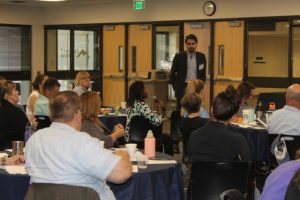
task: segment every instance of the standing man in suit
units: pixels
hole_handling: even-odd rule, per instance
[[[176,54],[173,60],[170,77],[170,81],[172,85],[175,92],[175,96],[177,99],[177,109],[179,110],[181,106],[180,105],[181,100],[184,95],[188,80],[201,79],[204,83],[206,79],[206,59],[204,54],[196,51],[198,39],[194,34],[190,34],[186,36],[185,41],[187,51],[181,52]]]

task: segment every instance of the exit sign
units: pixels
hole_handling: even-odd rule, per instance
[[[145,7],[145,1],[134,1],[134,9],[137,10],[143,10]]]

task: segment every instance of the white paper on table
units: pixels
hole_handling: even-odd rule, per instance
[[[132,165],[132,172],[137,173],[138,172],[138,168],[137,165]]]
[[[148,160],[147,164],[176,164],[177,162],[178,161],[172,160]]]
[[[4,166],[1,166],[1,168],[5,170],[10,174],[27,174],[25,169],[25,165],[8,165]]]
[[[8,157],[8,154],[6,153],[0,153],[0,158],[4,157]]]

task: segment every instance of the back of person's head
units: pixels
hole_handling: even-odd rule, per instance
[[[50,100],[49,107],[50,117],[52,121],[67,122],[68,122],[72,121],[74,117],[77,112],[80,112],[80,99],[78,95],[75,92],[71,91],[62,91],[64,92],[59,92],[54,98]]]
[[[244,81],[240,83],[237,88],[237,91],[240,96],[241,99],[245,99],[249,98],[252,94],[251,91],[255,89],[255,87],[252,83],[245,81]]]
[[[188,34],[190,35],[187,35],[185,39],[185,43],[187,43],[187,40],[194,40],[197,44],[198,42],[198,41],[197,37],[193,34]]]
[[[202,102],[200,97],[197,93],[193,92],[194,93],[189,93],[185,94],[181,101],[181,104],[184,109],[189,113],[187,114],[196,113],[200,111],[200,107]]]
[[[80,107],[82,115],[82,120],[87,119],[93,121],[96,119],[98,119],[98,115],[101,103],[99,95],[95,92],[89,91],[85,92],[80,96]]]
[[[77,73],[75,80],[75,86],[79,86],[81,85],[81,81],[84,79],[90,79],[90,74],[88,72],[84,71],[81,71]]]
[[[240,97],[237,93],[237,92],[232,85],[229,85],[226,89],[225,91],[221,92],[214,98],[212,108],[212,112],[215,119],[218,120],[226,121],[230,119],[234,114],[236,114],[239,109],[240,105]]]
[[[188,93],[192,93],[194,92],[198,94],[204,89],[204,83],[203,81],[199,79],[194,79],[196,80],[189,80],[187,85],[186,90],[185,92]]]
[[[137,100],[142,101],[144,100],[144,83],[141,81],[137,81],[133,83],[132,83],[129,88],[128,106],[133,106],[135,101]]]
[[[295,173],[295,174],[289,184],[286,192],[284,200],[299,200],[300,198],[300,169],[298,169]]]
[[[50,90],[50,91],[54,89],[56,87],[60,87],[60,84],[57,79],[53,78],[49,78],[44,82],[43,87],[43,92],[47,91],[45,90]]]
[[[289,101],[292,101],[300,103],[300,85],[298,84],[293,84],[287,88],[286,97]]]
[[[42,74],[38,75],[37,75],[35,79],[32,83],[32,84],[34,90],[39,90],[40,86],[40,84],[41,86],[44,80],[47,76]]]

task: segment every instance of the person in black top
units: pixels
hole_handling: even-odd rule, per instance
[[[197,129],[202,127],[206,124],[208,120],[200,117],[199,115],[201,103],[201,98],[198,93],[192,92],[194,93],[187,93],[183,98],[181,102],[182,107],[187,111],[188,115],[188,117],[184,118],[183,119],[180,127],[183,139],[183,149],[184,157],[186,157],[187,148],[187,144],[191,133]]]
[[[224,162],[229,161],[250,161],[250,155],[248,146],[246,140],[243,136],[229,130],[227,126],[232,118],[237,112],[239,110],[240,102],[240,98],[235,89],[231,85],[227,87],[226,91],[220,93],[215,97],[213,102],[212,109],[213,120],[209,122],[203,127],[197,130],[192,133],[189,139],[187,151],[191,158],[192,162],[199,161]]]
[[[16,106],[19,100],[19,93],[16,88],[16,84],[11,81],[6,80],[0,82],[0,149],[11,148],[12,144],[10,143],[13,141],[20,140],[24,141],[24,137],[25,127],[28,122],[26,115],[23,111]]]

